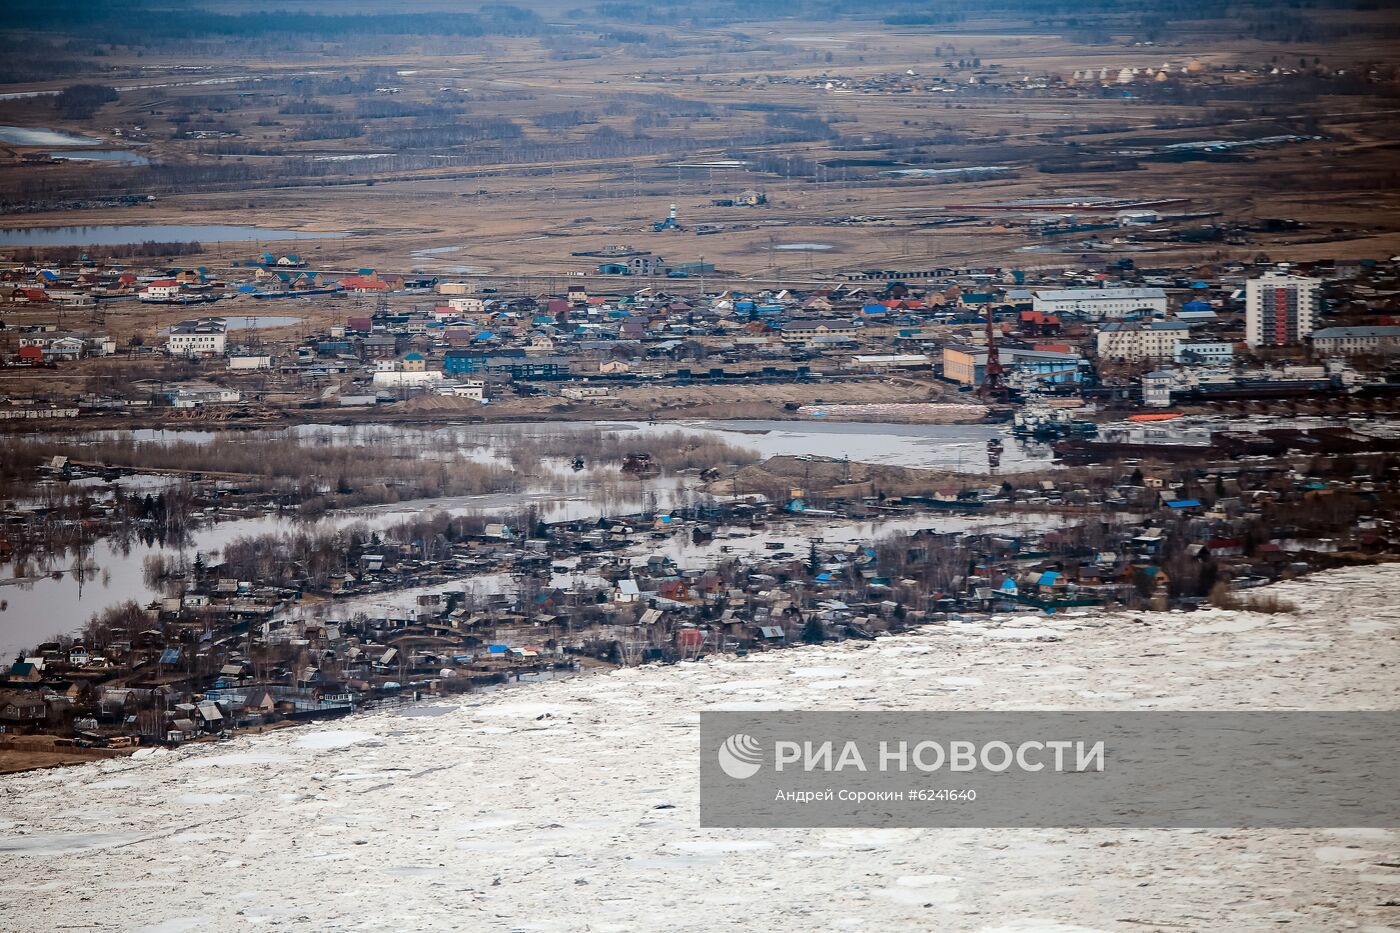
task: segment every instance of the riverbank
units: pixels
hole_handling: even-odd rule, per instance
[[[527,925],[538,930],[646,926],[657,915],[704,917],[681,928],[826,926],[871,925],[990,933],[994,930],[1112,931],[1128,924],[1262,930],[1286,922],[1309,929],[1386,925],[1400,835],[1391,830],[709,830],[697,828],[696,718],[701,710],[731,708],[934,710],[1027,709],[1395,709],[1400,613],[1388,596],[1400,582],[1400,566],[1331,571],[1272,588],[1300,611],[1283,616],[1232,612],[1098,614],[937,626],[879,640],[618,671],[196,748],[8,779],[10,807],[0,834],[0,864],[6,868],[0,922],[13,927],[38,914],[55,926],[89,922],[91,908],[68,891],[120,904],[123,927],[204,930],[267,922],[293,929],[394,927],[428,930]],[[761,881],[785,872],[789,880],[776,888]],[[42,863],[48,884],[29,881]]]

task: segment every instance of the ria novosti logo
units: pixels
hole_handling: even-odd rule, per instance
[[[762,749],[760,743],[749,734],[738,733],[729,736],[718,749],[717,757],[721,770],[730,778],[740,780],[750,778],[760,770],[762,759]]]

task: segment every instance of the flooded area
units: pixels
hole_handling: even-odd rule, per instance
[[[147,165],[152,162],[148,157],[134,152],[123,150],[55,150],[45,154],[52,158],[77,161],[136,165]]]
[[[43,564],[31,561],[22,580],[14,578],[18,568],[14,564],[0,566],[0,656],[8,656],[55,635],[76,631],[97,611],[131,599],[144,604],[165,595],[158,586],[147,585],[143,571],[147,557],[192,558],[197,554],[210,558],[239,538],[363,525],[370,530],[382,530],[429,511],[454,515],[499,515],[534,507],[544,521],[564,521],[618,511],[580,492],[569,496],[540,488],[520,493],[437,498],[341,510],[315,520],[302,519],[293,512],[208,524],[193,531],[182,545],[145,543],[135,537],[127,540],[103,539],[84,550],[81,567],[71,555]],[[669,504],[668,484],[652,481],[659,493],[655,501]],[[639,487],[636,500],[623,504],[624,509],[640,510],[645,487]],[[487,581],[482,592],[491,592]]]
[[[457,261],[461,258],[452,255],[466,250],[466,246],[444,246],[423,248],[411,251],[410,255],[414,261],[413,270],[449,274],[482,274],[490,271],[489,267],[474,265]]]
[[[102,140],[95,138],[64,133],[45,128],[30,128],[6,125],[0,125],[0,142],[24,146],[90,146],[100,144]]]
[[[893,535],[908,535],[923,531],[940,534],[960,533],[974,530],[1020,534],[1062,526],[1062,516],[1044,514],[967,516],[924,514],[909,517],[863,521],[835,519],[825,524],[801,523],[795,520],[763,531],[732,530],[700,545],[684,534],[637,541],[619,554],[632,567],[642,569],[652,557],[668,557],[680,570],[706,570],[728,560],[768,557],[780,546],[797,553],[805,553],[810,544],[871,544]],[[436,584],[294,607],[278,618],[346,619],[359,613],[390,618],[412,618],[419,595],[464,592],[474,603],[494,594],[515,594],[518,589],[518,577],[508,573],[487,573]],[[597,574],[576,571],[577,558],[554,561],[554,569],[547,586],[565,591],[579,587],[594,590],[611,586]]]
[[[213,243],[235,241],[266,241],[338,238],[348,235],[343,233],[297,231],[223,224],[149,224],[145,225],[108,225],[0,228],[0,246],[70,246],[135,244],[149,241]]]
[[[429,429],[376,424],[354,425],[311,424],[227,434],[203,430],[149,429],[72,436],[80,444],[83,438],[202,443],[221,436],[236,444],[240,438],[261,439],[282,436],[323,444],[360,444],[402,438],[407,446],[421,451],[507,448],[513,439],[603,431],[606,435],[648,437],[678,433],[706,439],[716,439],[755,451],[761,459],[774,456],[816,456],[893,466],[977,473],[988,471],[987,441],[995,439],[1003,442],[1000,470],[1004,473],[1052,468],[1053,452],[1048,445],[1014,440],[1005,425],[967,424],[945,425],[827,421],[733,420],[725,421],[559,421],[450,424]],[[257,326],[267,328],[269,317],[259,317]]]
[[[427,512],[497,516],[533,509],[542,521],[558,522],[676,507],[696,499],[700,482],[697,473],[622,479],[615,465],[589,465],[575,472],[564,459],[543,459],[522,477],[517,489],[484,495],[450,496],[341,509],[309,521],[292,512],[200,525],[181,546],[100,540],[85,551],[81,569],[68,557],[43,566],[30,565],[25,582],[13,581],[15,567],[4,567],[0,588],[0,652],[10,653],[59,633],[77,629],[92,613],[128,599],[144,603],[164,595],[144,582],[142,568],[147,557],[209,557],[240,537],[359,525],[383,530]],[[1049,448],[1020,448],[1001,426],[873,424],[769,421],[691,422],[548,422],[457,425],[418,429],[379,424],[355,425],[310,424],[236,432],[171,429],[106,431],[70,436],[75,450],[103,440],[207,444],[217,439],[231,445],[281,438],[315,446],[371,446],[394,442],[414,457],[431,460],[463,454],[476,463],[509,466],[513,446],[530,437],[581,436],[597,433],[643,438],[678,433],[725,442],[754,451],[760,459],[778,455],[835,457],[893,465],[979,472],[986,469],[986,441],[1006,437],[1003,465],[1010,469],[1049,466]],[[665,555],[685,569],[700,568],[731,557],[761,553],[769,544],[790,538],[802,548],[813,531],[810,527],[795,538],[790,530],[720,539],[700,546],[683,537],[645,541],[631,558]],[[820,528],[825,541],[863,541],[925,527],[956,532],[988,520],[920,516],[871,522],[838,521]],[[437,589],[467,589],[483,595],[510,589],[509,577],[488,574],[451,582]],[[355,611],[403,606],[417,591],[369,596]],[[128,492],[158,490],[172,481],[164,477],[127,477],[118,481]],[[99,480],[77,481],[98,497],[112,494]],[[580,581],[565,574],[555,584],[568,589]],[[266,317],[255,326],[273,326]],[[994,523],[1015,521],[999,515]]]

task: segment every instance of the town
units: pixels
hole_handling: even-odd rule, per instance
[[[480,281],[378,272],[320,273],[298,255],[267,253],[225,270],[123,261],[9,265],[3,272],[6,498],[0,550],[18,588],[50,572],[74,585],[103,573],[94,548],[101,539],[145,541],[149,601],[127,600],[94,613],[81,630],[43,632],[8,665],[0,714],[18,768],[206,740],[437,695],[624,666],[878,636],[925,624],[970,633],[1011,624],[1014,614],[1213,606],[1288,611],[1252,589],[1319,570],[1392,558],[1400,434],[1395,428],[1400,267],[1393,261],[1229,264],[1144,269],[1124,260],[1060,269],[939,269],[838,276],[824,287],[747,289],[609,268],[556,292],[515,294]],[[924,469],[814,453],[762,457],[737,433],[700,437],[690,426],[734,418],[879,429],[883,423],[987,431],[962,462]],[[467,443],[465,460],[414,472],[375,429],[389,422],[424,433],[410,444],[443,447],[439,429],[517,431],[542,422],[556,427]],[[549,501],[568,480],[584,482],[583,512],[555,517],[510,495],[529,488]],[[203,553],[192,535],[269,517],[282,524]],[[614,438],[591,427],[640,419],[655,433]],[[443,495],[484,502],[507,493],[498,508],[443,508]],[[409,507],[376,524],[356,509],[397,502]],[[332,434],[310,446],[278,437],[298,427]],[[168,440],[128,441],[151,426],[178,427]],[[180,439],[195,430],[216,432],[206,446]],[[514,469],[488,463],[504,451]]]
[[[0,899],[0,929],[241,930],[937,930],[952,933],[1392,929],[1400,874],[1393,786],[1400,571],[1400,7],[1368,0],[1005,0],[748,0],[726,3],[612,0],[15,1],[0,20],[0,679],[0,861],[13,889]],[[836,767],[841,749],[910,751],[905,769]],[[1094,766],[1038,768],[1021,751],[1089,747]],[[920,765],[920,749],[981,749],[970,769]]]

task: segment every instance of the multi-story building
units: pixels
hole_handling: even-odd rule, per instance
[[[1074,315],[1093,320],[1118,319],[1133,314],[1148,316],[1167,313],[1168,301],[1165,291],[1161,288],[1081,288],[1038,291],[1033,302],[1034,310],[1046,315]]]
[[[1110,323],[1102,325],[1097,335],[1096,347],[1099,359],[1129,361],[1158,360],[1175,359],[1177,346],[1189,338],[1189,325],[1182,322],[1170,322],[1132,323]]]
[[[1365,355],[1389,355],[1400,353],[1400,326],[1355,326],[1323,328],[1312,333],[1313,348],[1319,356],[1334,357]]]
[[[781,329],[780,338],[784,343],[813,344],[827,338],[853,338],[866,332],[865,328],[850,321],[830,319],[799,319],[786,322]]]
[[[1246,288],[1246,342],[1251,348],[1297,344],[1312,334],[1318,308],[1321,279],[1271,272],[1259,278],[1248,280]]]
[[[1228,365],[1233,362],[1235,345],[1229,340],[1187,340],[1176,344],[1174,360],[1179,363],[1191,363],[1213,365]]]
[[[226,321],[222,318],[210,317],[181,321],[171,327],[167,344],[167,353],[178,356],[223,355],[226,345]]]

